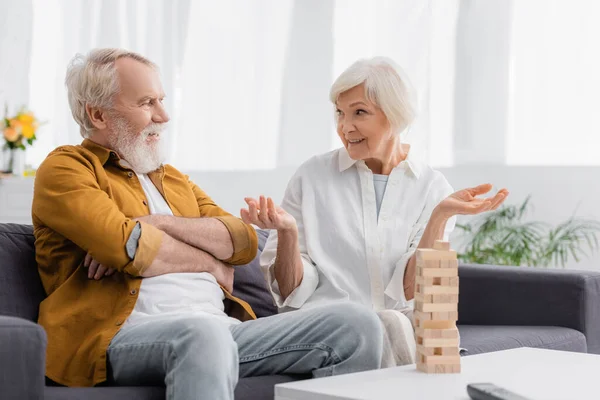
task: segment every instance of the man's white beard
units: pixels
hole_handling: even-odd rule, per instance
[[[145,174],[157,170],[162,165],[166,158],[166,153],[164,143],[161,136],[155,141],[147,142],[147,138],[151,133],[162,134],[166,127],[166,123],[158,124],[154,123],[147,126],[142,132],[138,134],[134,132],[127,120],[119,115],[114,115],[113,131],[108,138],[109,145],[127,162],[136,173],[141,174]]]

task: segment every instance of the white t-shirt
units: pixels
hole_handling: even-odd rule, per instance
[[[388,180],[388,176],[379,174],[373,174],[374,190],[375,190],[376,204],[377,216],[379,219],[379,216],[384,195],[387,185]]]
[[[363,161],[352,161],[345,148],[311,158],[303,164],[289,181],[281,206],[296,219],[299,232],[299,245],[304,271],[303,282],[284,300],[281,296],[273,270],[277,246],[277,232],[272,230],[260,260],[270,290],[281,311],[310,307],[340,301],[355,301],[377,310],[410,308],[413,303],[406,300],[403,287],[404,272],[408,261],[418,245],[434,207],[454,191],[443,175],[411,156],[410,150],[407,157],[389,175],[378,216],[373,174]],[[454,227],[456,221],[453,217],[446,225],[445,240]]]
[[[209,314],[215,316],[229,324],[239,323],[239,320],[227,316],[224,312],[224,294],[213,275],[206,273],[171,273],[143,279],[137,300],[131,315],[127,319],[126,324],[135,324],[159,318],[171,317],[175,315],[199,313],[203,315]],[[151,214],[173,215],[172,211],[163,197],[147,175],[136,174],[146,196]]]

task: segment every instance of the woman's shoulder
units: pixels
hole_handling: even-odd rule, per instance
[[[415,175],[417,175],[419,181],[423,184],[427,186],[447,186],[448,182],[444,174],[440,171],[432,167],[429,163],[425,162],[422,158],[414,157],[409,158],[409,163]]]
[[[331,174],[335,172],[338,165],[339,152],[345,149],[340,148],[321,154],[313,156],[300,165],[295,175],[310,175],[317,174],[320,176]]]

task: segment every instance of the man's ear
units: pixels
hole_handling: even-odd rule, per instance
[[[107,125],[106,120],[106,110],[98,107],[93,107],[86,103],[86,112],[89,119],[97,130],[102,130],[106,129]]]

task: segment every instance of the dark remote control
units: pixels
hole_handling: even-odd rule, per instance
[[[532,400],[527,398],[490,383],[476,383],[467,385],[467,392],[472,400]]]

